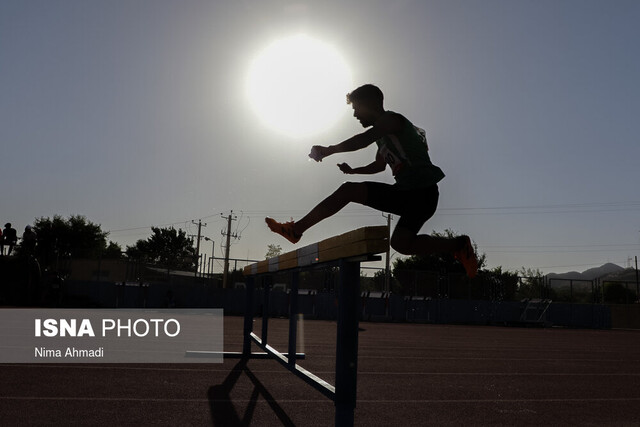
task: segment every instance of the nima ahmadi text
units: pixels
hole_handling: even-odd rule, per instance
[[[60,349],[48,349],[44,347],[34,347],[34,357],[39,358],[100,358],[104,357],[104,348],[100,347],[96,349],[77,349],[74,347],[68,347],[64,350]]]

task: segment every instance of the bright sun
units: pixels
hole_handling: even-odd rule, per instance
[[[352,89],[351,71],[337,50],[330,45],[305,35],[298,35],[275,41],[263,50],[251,64],[247,78],[246,93],[252,108],[264,124],[276,131],[294,137],[309,136],[323,132],[335,124],[348,109],[344,96]]]

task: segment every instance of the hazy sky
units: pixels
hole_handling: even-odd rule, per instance
[[[610,261],[626,267],[627,259],[640,253],[640,142],[640,54],[640,2],[636,0],[356,1],[233,1],[175,0],[104,1],[4,0],[0,4],[0,223],[12,222],[20,232],[37,217],[80,214],[111,232],[109,238],[125,246],[150,235],[150,226],[174,226],[196,234],[192,219],[206,223],[202,234],[214,240],[216,256],[221,256],[223,217],[232,210],[238,216],[232,227],[242,237],[233,243],[231,257],[262,259],[269,243],[280,244],[285,251],[296,248],[266,229],[263,217],[298,218],[347,179],[334,165],[345,160],[353,166],[369,163],[376,153],[373,146],[360,153],[338,155],[321,163],[306,161],[311,144],[334,144],[362,130],[346,109],[338,124],[313,137],[291,138],[264,126],[250,107],[245,91],[249,65],[273,40],[302,33],[336,47],[350,67],[354,84],[375,83],[385,92],[386,108],[400,112],[427,131],[432,160],[444,170],[439,211],[422,231],[451,229],[471,236],[488,258],[489,266],[540,268],[544,272],[581,271]],[[380,213],[355,205],[307,232],[299,246],[362,226],[387,223]],[[377,176],[347,178],[393,181],[389,171]],[[335,108],[345,108],[344,96],[335,98]],[[201,243],[205,253],[211,254],[212,242]]]

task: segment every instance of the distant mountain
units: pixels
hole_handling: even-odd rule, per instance
[[[612,263],[607,263],[600,267],[592,268],[580,273],[575,271],[561,274],[551,273],[547,275],[548,278],[553,279],[582,280],[593,280],[597,278],[601,278],[608,276],[617,275],[625,271],[624,268]]]

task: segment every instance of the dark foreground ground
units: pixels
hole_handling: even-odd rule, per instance
[[[359,346],[358,400],[355,417],[358,426],[506,425],[640,425],[640,331],[606,331],[366,323],[361,323]],[[334,423],[334,404],[272,360],[251,360],[246,364],[230,359],[221,364],[132,365],[0,365],[0,424],[9,426],[32,425],[118,425],[215,426],[238,425],[273,426],[281,425],[328,426]],[[334,376],[336,324],[329,321],[305,321],[303,326],[307,358],[300,364],[333,384]],[[225,322],[225,350],[241,350],[242,317],[226,317]],[[271,319],[269,340],[277,349],[286,350],[288,320]],[[254,330],[259,331],[261,321],[257,318]]]

